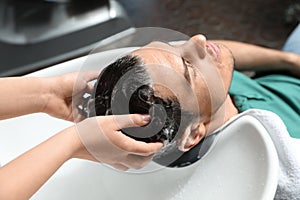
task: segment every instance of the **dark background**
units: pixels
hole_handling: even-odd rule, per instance
[[[291,4],[296,2],[292,0],[143,0],[117,0],[122,4],[135,27],[144,27],[153,26],[167,28],[178,31],[190,36],[198,33],[202,33],[209,39],[230,39],[247,42],[280,49],[284,43],[288,35],[295,26],[295,22],[288,22],[287,17],[287,10]]]

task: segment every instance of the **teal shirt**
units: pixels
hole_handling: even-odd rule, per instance
[[[233,99],[235,104],[240,112],[253,108],[262,109],[271,111],[275,113],[282,119],[286,126],[291,137],[296,138],[300,138],[300,79],[299,79],[284,75],[269,75],[261,77],[254,79],[252,79],[239,72],[234,71],[233,77],[231,85],[229,92]]]

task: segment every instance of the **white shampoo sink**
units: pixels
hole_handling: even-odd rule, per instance
[[[189,166],[181,168],[163,168],[149,173],[133,173],[119,172],[101,164],[83,160],[73,159],[65,163],[51,178],[31,199],[37,200],[62,200],[66,199],[79,200],[118,200],[122,199],[127,200],[193,200],[197,199],[206,200],[242,200],[250,200],[273,199],[277,187],[278,164],[277,154],[271,139],[261,123],[253,117],[245,115],[239,118],[225,128],[218,136],[209,152],[199,161]],[[33,114],[12,119],[0,121],[0,163],[3,165],[22,153],[72,124],[68,122],[54,118],[44,114]],[[36,72],[31,76],[50,76],[78,70],[87,58],[83,57]],[[95,54],[95,60],[88,61],[90,69],[97,69],[97,66],[103,66],[110,62],[121,53],[128,51],[127,48]]]

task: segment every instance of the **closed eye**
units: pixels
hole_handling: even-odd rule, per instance
[[[190,74],[188,69],[188,65],[190,65],[190,64],[187,60],[186,61],[183,57],[182,60],[184,68],[184,76],[189,83],[191,84],[191,79]]]

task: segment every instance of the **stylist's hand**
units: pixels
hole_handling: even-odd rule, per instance
[[[85,93],[90,93],[92,90],[92,86],[87,83],[97,78],[100,72],[94,71],[81,71],[80,73],[78,72],[69,73],[64,75],[53,77],[48,78],[51,90],[51,94],[48,100],[46,105],[44,107],[44,112],[52,116],[66,120],[79,122],[85,118],[80,112],[77,106],[82,102],[82,95]]]
[[[138,169],[141,168],[151,161],[153,154],[159,150],[164,145],[160,142],[154,143],[148,143],[137,141],[121,133],[120,129],[130,127],[143,126],[149,123],[150,119],[148,115],[130,114],[132,115],[123,115],[101,116],[86,119],[74,126],[79,136],[80,144],[78,149],[73,157],[74,157],[96,161],[108,164],[120,170],[126,170],[130,168]],[[143,134],[142,127],[141,128],[141,134]]]

